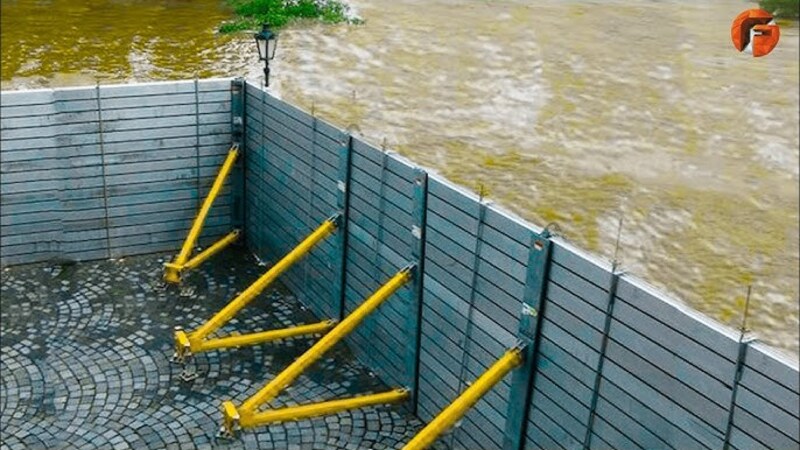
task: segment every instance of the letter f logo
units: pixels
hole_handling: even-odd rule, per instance
[[[739,14],[734,20],[731,27],[731,36],[734,47],[739,51],[758,57],[767,55],[775,48],[779,40],[780,35],[780,31],[771,14],[761,9],[750,9]]]

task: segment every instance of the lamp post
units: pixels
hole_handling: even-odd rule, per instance
[[[263,24],[261,32],[254,35],[258,50],[260,60],[265,61],[264,75],[265,73],[265,85],[269,87],[269,76],[270,72],[269,61],[274,58],[277,45],[277,34],[271,31],[268,24]]]

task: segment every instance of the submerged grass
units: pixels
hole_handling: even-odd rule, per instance
[[[230,33],[239,31],[255,29],[261,24],[266,23],[275,28],[279,28],[295,20],[306,19],[319,20],[329,23],[356,23],[361,21],[352,12],[348,5],[338,0],[227,0],[233,8],[237,18],[222,24],[219,28],[220,33]]]

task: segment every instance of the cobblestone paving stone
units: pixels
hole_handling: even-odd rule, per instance
[[[0,441],[2,450],[52,448],[75,449],[209,449],[386,449],[402,447],[423,424],[400,407],[382,406],[344,412],[336,415],[245,430],[232,440],[215,438],[221,420],[220,405],[223,400],[243,401],[314,343],[317,337],[298,338],[238,349],[213,351],[197,355],[195,361],[200,377],[189,384],[180,380],[181,367],[171,362],[174,325],[194,330],[266,270],[240,248],[224,252],[186,277],[183,289],[163,288],[160,269],[168,255],[148,255],[115,260],[67,264],[41,264],[4,268],[0,285],[2,319],[0,329]],[[342,343],[269,405],[274,407],[337,398],[390,389],[364,367],[359,365]],[[262,330],[319,321],[281,287],[264,293],[218,333]]]

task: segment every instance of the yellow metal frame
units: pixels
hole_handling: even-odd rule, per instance
[[[408,399],[409,393],[405,388],[399,388],[381,393],[363,395],[350,398],[282,408],[260,412],[252,412],[248,414],[241,414],[232,401],[225,401],[222,406],[223,412],[223,425],[220,433],[226,436],[231,436],[237,428],[245,428],[281,422],[293,421],[333,414],[343,411],[370,406],[399,403]]]
[[[196,267],[238,239],[240,232],[236,229],[193,258],[189,259],[199,237],[208,214],[215,200],[221,191],[225,181],[230,173],[239,154],[238,145],[234,145],[230,150],[202,206],[195,219],[178,256],[171,262],[164,264],[164,281],[171,283],[180,283],[182,272]]]
[[[424,428],[408,443],[404,446],[402,450],[422,450],[429,447],[444,433],[466,414],[469,409],[482,397],[509,373],[523,362],[523,349],[517,347],[509,350],[456,399]]]
[[[404,389],[397,389],[387,392],[331,401],[261,412],[259,408],[274,398],[301,375],[306,370],[336,344],[353,331],[364,319],[411,279],[415,265],[411,265],[401,270],[369,297],[356,309],[259,391],[243,402],[238,409],[230,400],[223,403],[223,425],[220,433],[231,436],[237,428],[246,428],[281,421],[291,420],[335,413],[340,411],[372,405],[393,403],[405,400],[409,393]]]
[[[336,321],[328,320],[317,323],[255,333],[211,339],[205,339],[220,328],[254,299],[276,279],[293,265],[311,251],[314,246],[332,234],[336,228],[340,215],[335,215],[325,221],[313,232],[250,286],[210,319],[196,330],[188,333],[179,328],[175,332],[175,361],[184,362],[194,354],[215,349],[237,347],[261,343],[303,335],[324,333],[334,327]],[[194,259],[203,257],[202,253]]]

